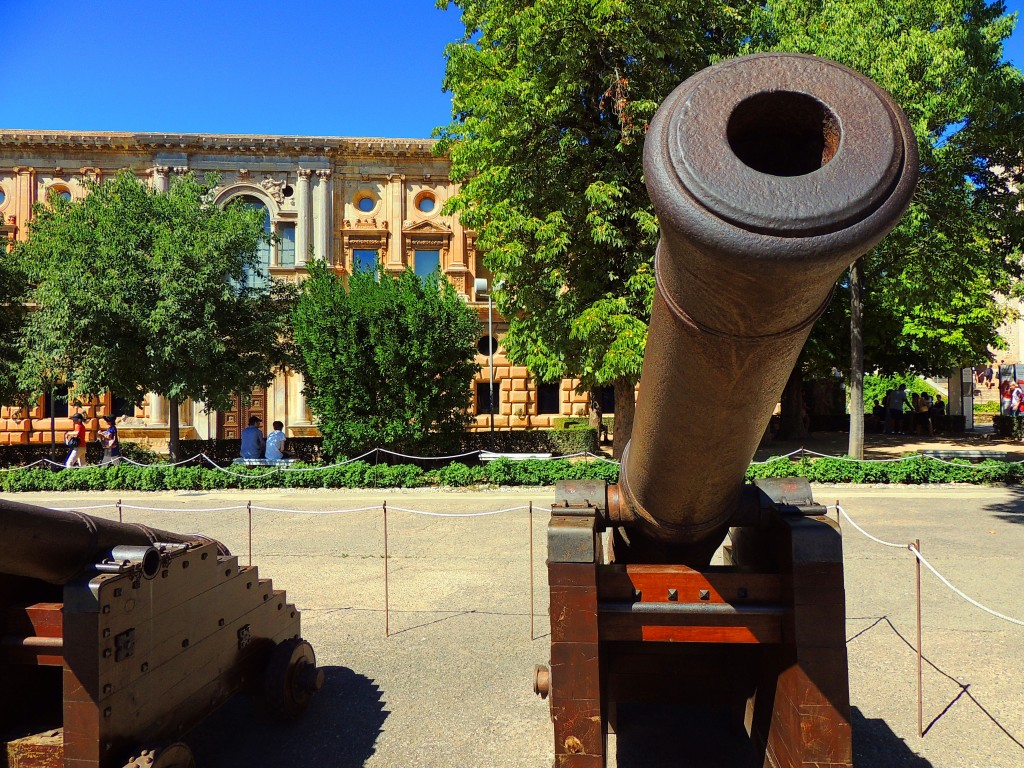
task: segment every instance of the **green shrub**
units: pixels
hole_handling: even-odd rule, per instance
[[[997,435],[1001,437],[1019,439],[1024,439],[1024,416],[1014,415],[1015,416],[995,415],[992,420],[994,430]]]

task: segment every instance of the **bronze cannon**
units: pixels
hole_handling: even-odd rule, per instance
[[[271,714],[287,720],[301,714],[324,681],[311,646],[300,638],[300,612],[253,567],[240,566],[223,545],[211,539],[109,521],[81,513],[58,511],[0,500],[0,681],[0,765],[12,768],[194,768],[193,757],[179,737],[240,690],[262,692]]]
[[[918,160],[915,136],[898,105],[869,79],[834,62],[798,54],[757,54],[711,66],[680,85],[663,103],[650,127],[644,153],[645,180],[662,228],[655,261],[656,288],[634,423],[617,486],[593,482],[559,484],[548,531],[551,638],[550,668],[538,667],[534,688],[550,698],[557,767],[605,767],[619,702],[723,701],[741,718],[759,764],[779,767],[852,765],[841,534],[802,480],[744,482],[745,473],[814,322],[828,306],[836,280],[854,260],[882,240],[903,216],[915,188]],[[708,392],[710,381],[727,381],[731,397]],[[719,550],[722,564],[710,565]]]

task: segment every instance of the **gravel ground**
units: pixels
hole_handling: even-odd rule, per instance
[[[302,722],[282,727],[267,720],[256,705],[241,697],[206,721],[192,736],[199,768],[316,765],[328,768],[403,766],[549,767],[552,759],[548,706],[531,693],[532,666],[548,659],[547,599],[544,560],[546,513],[533,513],[535,601],[533,639],[530,624],[530,520],[527,509],[460,519],[416,515],[397,508],[450,513],[470,513],[549,503],[552,489],[536,488],[465,492],[432,490],[193,492],[122,495],[124,505],[174,510],[161,513],[125,508],[125,519],[177,531],[199,531],[224,541],[245,563],[249,552],[245,504],[291,510],[324,511],[370,506],[375,509],[336,515],[305,515],[256,509],[253,514],[253,560],[303,611],[303,636],[314,645],[328,683]],[[930,574],[924,575],[924,738],[917,733],[915,568],[907,550],[882,547],[845,525],[847,627],[856,765],[865,767],[1006,768],[1024,766],[1024,708],[1019,681],[1024,678],[1024,628],[987,615],[953,595]],[[1024,491],[1018,488],[817,486],[815,498],[830,505],[838,499],[859,524],[881,539],[903,543],[920,537],[923,554],[958,587],[995,610],[1024,620]],[[690,724],[704,735],[699,748],[674,725],[667,729],[673,746],[663,752],[628,739],[618,765],[737,766],[732,732],[713,730],[699,714]],[[20,494],[16,500],[63,508],[113,503],[117,494],[35,494]],[[389,638],[385,636],[382,502],[388,502]],[[244,508],[217,512],[196,511],[225,506]],[[90,512],[117,519],[111,508]]]

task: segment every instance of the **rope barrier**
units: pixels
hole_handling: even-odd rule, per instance
[[[1020,626],[1024,626],[1024,621],[1016,619],[993,610],[987,607],[973,599],[956,587],[932,565],[928,561],[914,545],[910,544],[907,548],[913,553],[915,557],[943,583],[947,587],[961,598],[983,611],[993,616],[1014,624]]]
[[[951,583],[948,579],[929,563],[913,543],[909,544],[899,544],[885,541],[870,534],[857,524],[839,504],[827,507],[830,509],[834,509],[858,531],[871,540],[885,546],[908,550],[948,588],[964,600],[990,615],[1020,626],[1024,626],[1024,621],[1005,615],[987,607],[970,597]]]
[[[305,472],[316,472],[339,468],[379,453],[412,460],[450,460],[475,456],[484,453],[500,456],[497,452],[478,450],[457,454],[438,456],[420,456],[401,453],[381,448],[373,448],[356,457],[332,464],[313,466],[289,466],[261,467],[271,471],[255,474],[244,474],[232,471],[219,465],[204,452],[186,459],[171,463],[144,464],[122,456],[121,462],[139,467],[172,468],[192,463],[198,460],[205,461],[212,469],[237,478],[257,478],[276,473]],[[918,454],[907,455],[895,458],[862,459],[826,454],[801,447],[795,450],[763,460],[750,462],[751,466],[764,464],[800,455],[852,463],[896,463],[919,459],[950,465],[965,466],[952,460]],[[560,456],[540,456],[529,459],[536,461],[551,461],[587,457],[618,466],[619,461],[589,452],[584,451]],[[40,459],[28,464],[15,467],[0,468],[0,472],[9,472],[27,469],[43,464],[64,468],[64,463],[46,459]],[[973,470],[981,472],[993,471],[994,467],[972,465]],[[1023,464],[1024,459],[1001,462],[1007,464]]]

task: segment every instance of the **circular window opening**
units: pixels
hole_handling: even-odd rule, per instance
[[[434,211],[436,203],[434,197],[428,194],[424,194],[417,201],[416,206],[418,210],[424,213],[430,213]]]
[[[0,206],[1,206],[5,203],[6,197],[5,193],[2,188],[1,190],[0,188]]]
[[[498,344],[497,340],[490,336],[485,335],[479,339],[477,346],[478,352],[483,355],[487,356],[497,352],[498,348]]]
[[[357,200],[356,205],[359,210],[363,212],[371,212],[376,206],[376,202],[372,197],[364,195]]]
[[[65,189],[61,189],[56,192],[57,196],[69,202],[72,198],[71,192]]]
[[[808,174],[824,166],[835,156],[840,140],[840,132],[837,118],[824,104],[807,94],[786,91],[755,94],[739,103],[730,116],[727,126],[727,136],[731,149],[744,164],[757,171],[773,176],[788,177]]]
[[[285,185],[282,189],[282,193],[285,198],[291,198],[294,193],[293,187],[290,185]]]

